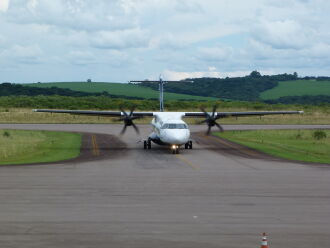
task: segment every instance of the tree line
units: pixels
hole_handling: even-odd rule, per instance
[[[133,97],[117,95],[112,95],[105,91],[96,93],[85,92],[79,91],[75,91],[70,89],[54,87],[46,88],[42,88],[29,86],[25,86],[20,84],[5,83],[1,83],[3,84],[0,84],[0,96],[37,96],[42,95],[49,96],[53,95],[64,96],[81,97],[88,96],[104,96],[114,98],[140,99],[144,99],[143,98],[137,97]]]
[[[289,74],[267,75],[262,75],[257,71],[253,71],[249,75],[244,77],[222,78],[190,78],[188,82],[183,81],[179,82],[168,82],[164,87],[167,92],[181,93],[193,95],[215,97],[223,99],[228,99],[248,101],[261,101],[259,94],[264,91],[273,88],[277,86],[279,81],[283,81],[298,80],[298,73]],[[158,84],[152,83],[144,80],[140,85],[152,88],[152,89],[157,90],[158,88]]]
[[[56,95],[46,96],[39,95],[41,96],[6,96],[0,97],[0,108],[4,109],[11,108],[39,108],[62,109],[81,109],[116,110],[121,108],[128,109],[136,105],[137,110],[154,111],[159,111],[159,104],[158,100],[136,100],[130,99],[110,98],[106,96],[86,96],[82,97],[60,96]],[[169,111],[183,110],[188,111],[201,111],[201,106],[210,112],[214,105],[218,105],[217,111],[222,111],[222,109],[230,108],[258,110],[275,110],[286,109],[291,106],[280,104],[273,105],[259,102],[229,101],[206,101],[208,102],[194,101],[170,100],[165,102],[165,109]],[[292,108],[294,109],[298,106],[292,105]]]

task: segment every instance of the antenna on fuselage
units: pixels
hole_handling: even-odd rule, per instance
[[[137,81],[128,81],[131,83],[144,83],[142,82],[151,83],[158,83],[159,85],[159,98],[160,108],[160,112],[164,112],[164,84],[170,82],[194,82],[191,80],[173,81],[165,81],[162,79],[162,75],[160,73],[159,80],[157,81],[151,81],[147,80]]]

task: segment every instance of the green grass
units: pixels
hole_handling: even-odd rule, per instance
[[[252,148],[274,156],[292,160],[330,164],[330,130],[324,130],[327,136],[325,139],[317,140],[312,137],[315,130],[258,130],[256,131],[227,131],[223,133],[215,133],[215,135]]]
[[[303,80],[297,80],[295,81],[285,81],[279,82],[278,86],[272,89],[265,91],[260,94],[260,97],[264,100],[275,99],[286,96],[299,96],[308,95],[312,96],[319,95],[325,95],[330,96],[330,81]]]
[[[118,83],[113,83],[95,82],[91,83],[83,82],[58,82],[54,83],[44,83],[24,84],[24,85],[43,88],[52,87],[65,88],[73,90],[78,91],[93,93],[97,93],[105,91],[112,95],[116,95],[134,97],[138,97],[146,99],[158,99],[159,95],[159,92],[147,87],[143,87],[136,84]],[[210,100],[216,100],[216,98],[210,97],[195,96],[183,94],[169,93],[165,92],[164,96],[166,100],[203,100],[201,101]]]
[[[42,131],[13,130],[0,130],[0,165],[9,164],[20,164],[39,163],[60,161],[77,157],[80,153],[81,139],[81,135],[76,133]]]

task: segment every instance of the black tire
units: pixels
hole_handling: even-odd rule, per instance
[[[185,149],[186,149],[190,148],[189,143],[189,142],[185,144]]]
[[[147,141],[144,141],[144,149],[147,149]]]
[[[192,141],[189,141],[189,149],[192,149],[193,147]]]
[[[151,149],[151,140],[148,140],[147,144],[147,148],[150,149]]]

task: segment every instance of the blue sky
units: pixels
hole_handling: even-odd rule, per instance
[[[130,80],[145,79],[155,79],[161,74],[168,80],[177,80],[189,77],[212,77],[243,76],[256,69],[264,74],[289,73],[296,71],[300,75],[330,75],[330,1],[324,0],[183,0],[0,0],[0,82],[15,82],[84,81],[90,78],[94,81],[126,82]]]

